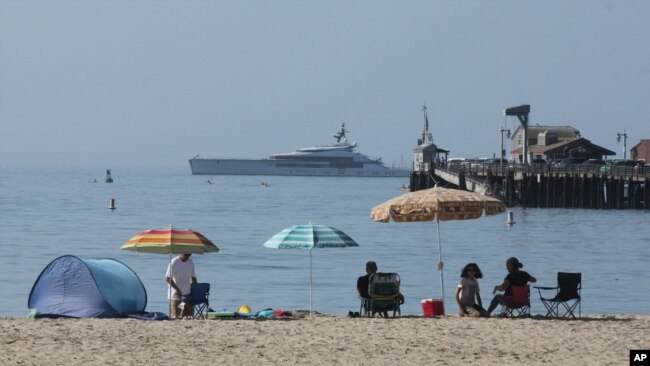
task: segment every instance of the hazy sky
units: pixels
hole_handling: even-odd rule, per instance
[[[330,143],[341,122],[346,122],[351,140],[359,144],[358,151],[388,162],[412,161],[412,152],[423,126],[421,106],[426,102],[435,144],[452,151],[450,157],[491,156],[499,151],[501,126],[516,128],[515,118],[503,119],[504,107],[530,103],[532,124],[572,125],[593,142],[617,152],[622,158],[622,143],[616,143],[616,132],[628,132],[628,149],[642,138],[650,138],[650,1],[110,1],[0,1],[0,164],[95,167],[99,169],[144,166],[190,169],[187,160],[194,155],[257,158],[312,145]]]

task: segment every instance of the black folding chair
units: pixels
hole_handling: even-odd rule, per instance
[[[195,319],[199,318],[206,319],[209,306],[209,299],[210,283],[193,283],[191,286],[191,306],[193,306],[193,311],[192,318]]]
[[[557,287],[536,287],[540,295],[540,299],[547,310],[546,317],[557,317],[576,318],[574,312],[577,307],[580,318],[581,314],[581,273],[570,273],[558,272],[557,279]],[[543,297],[542,292],[542,291],[556,290],[555,296],[547,298]]]

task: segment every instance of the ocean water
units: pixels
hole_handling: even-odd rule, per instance
[[[188,170],[113,170],[114,184],[105,184],[103,170],[1,167],[0,172],[0,306],[0,316],[24,317],[27,313],[27,302],[32,285],[46,265],[61,255],[72,254],[84,258],[114,258],[126,264],[138,274],[148,293],[147,311],[167,311],[165,273],[170,256],[127,252],[118,249],[130,237],[148,228],[173,226],[198,230],[220,247],[220,252],[193,256],[199,281],[211,283],[211,308],[233,310],[245,303],[255,311],[267,308],[292,310],[309,308],[309,252],[305,250],[278,250],[263,248],[262,244],[275,233],[288,226],[310,222],[334,226],[344,231],[359,243],[359,248],[313,250],[313,306],[316,311],[339,315],[360,308],[355,286],[367,260],[376,260],[380,271],[400,273],[406,302],[402,309],[404,314],[421,314],[420,299],[440,297],[436,226],[434,222],[377,224],[369,219],[370,208],[401,193],[399,189],[408,179],[230,176],[220,177],[192,176]],[[510,256],[518,257],[528,272],[537,277],[539,286],[554,286],[558,271],[583,272],[583,313],[650,313],[650,281],[647,270],[650,251],[650,212],[627,210],[530,209],[512,208],[516,224],[508,228],[505,214],[466,221],[440,222],[440,233],[443,252],[446,306],[449,312],[457,312],[453,297],[461,267],[470,262],[478,262],[484,276],[479,282],[484,304],[492,298],[491,291],[506,276],[505,261]],[[531,292],[532,313],[542,313],[544,309],[536,292]],[[106,209],[111,198],[116,200],[116,211]],[[269,182],[270,188],[261,188],[260,181]],[[216,183],[211,185],[205,182],[209,177]]]

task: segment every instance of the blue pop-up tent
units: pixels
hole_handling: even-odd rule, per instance
[[[28,301],[28,308],[36,310],[36,317],[56,317],[60,316],[90,318],[108,318],[121,317],[127,314],[144,312],[147,301],[146,290],[136,273],[124,264],[114,259],[83,259],[70,255],[65,255],[54,260],[43,270],[32,287]]]

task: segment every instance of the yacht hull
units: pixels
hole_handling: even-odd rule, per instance
[[[379,163],[373,164],[359,164],[359,167],[334,167],[325,162],[310,162],[308,165],[303,162],[293,162],[284,160],[262,159],[264,160],[242,159],[222,159],[200,158],[193,158],[189,160],[191,169],[193,175],[247,175],[292,176],[330,176],[353,177],[410,177],[410,170],[402,168],[389,168]]]

